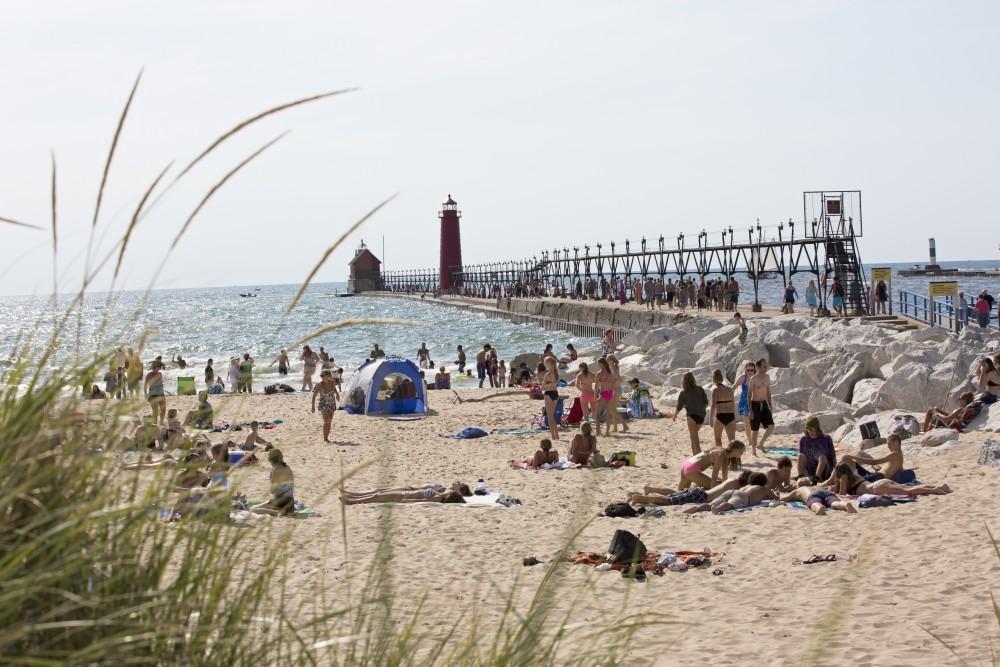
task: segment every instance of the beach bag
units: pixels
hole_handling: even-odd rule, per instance
[[[985,465],[996,468],[1000,468],[1000,442],[993,439],[988,439],[982,444],[977,462],[981,465]]]
[[[614,452],[610,458],[609,463],[613,463],[619,461],[623,462],[623,465],[635,467],[636,463],[636,453],[631,451],[624,451],[620,452]]]
[[[607,462],[604,456],[600,452],[596,451],[591,455],[589,464],[591,468],[598,468],[607,467]]]
[[[608,517],[620,517],[629,518],[637,516],[638,512],[628,502],[617,502],[608,505],[604,511],[604,515]]]
[[[648,550],[638,536],[626,530],[618,529],[614,534],[608,550],[606,561],[610,563],[628,563],[630,564],[642,562]]]

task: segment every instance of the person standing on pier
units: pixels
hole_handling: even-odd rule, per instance
[[[840,281],[838,276],[835,276],[829,289],[828,296],[832,296],[832,305],[836,316],[845,316],[845,311],[844,303],[845,295],[845,291],[843,286]]]
[[[797,290],[792,282],[789,281],[784,291],[784,310],[785,314],[794,314],[794,307],[798,294]]]
[[[806,301],[809,308],[811,318],[815,316],[818,305],[818,293],[814,280],[810,279],[807,285],[805,295]]]

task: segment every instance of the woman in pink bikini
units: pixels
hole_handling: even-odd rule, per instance
[[[559,440],[558,424],[556,423],[555,414],[556,406],[559,399],[558,388],[558,383],[559,379],[557,367],[557,362],[556,357],[552,356],[544,358],[544,366],[546,370],[542,378],[542,386],[544,398],[545,409],[550,435],[553,440]]]
[[[590,372],[588,366],[585,362],[581,362],[575,380],[571,383],[579,389],[580,393],[580,400],[583,413],[583,419],[589,421],[594,413],[594,407],[596,398],[595,391],[595,382],[596,378],[595,374]]]
[[[596,432],[600,433],[600,422],[602,410],[605,414],[606,434],[610,433],[611,418],[610,413],[613,408],[614,386],[616,381],[607,360],[603,358],[597,361],[599,369],[595,376],[597,392],[594,408],[595,421],[597,426]]]
[[[713,487],[721,480],[727,480],[730,468],[738,469],[741,457],[745,449],[745,445],[739,441],[732,441],[724,447],[712,449],[695,455],[686,459],[681,468],[680,479],[677,489],[681,492],[691,486],[696,486],[708,489]],[[712,472],[711,478],[703,472],[711,466]]]
[[[613,422],[615,430],[617,433],[619,424],[622,426],[622,432],[626,433],[630,431],[622,418],[617,409],[620,403],[621,386],[622,380],[618,359],[613,355],[608,355],[607,360],[609,364],[610,370],[614,378],[612,401],[608,417],[609,422]]]

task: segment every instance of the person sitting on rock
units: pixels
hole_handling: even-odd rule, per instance
[[[924,433],[934,428],[953,428],[959,430],[964,428],[981,412],[983,404],[976,400],[973,392],[966,392],[960,395],[960,406],[950,413],[939,406],[935,406],[929,409],[925,415],[923,429]]]
[[[800,480],[806,480],[810,483],[817,484],[829,478],[837,462],[832,438],[822,432],[818,418],[813,416],[805,421],[805,433],[799,442],[799,453],[797,461],[797,469]]]
[[[977,387],[980,393],[976,396],[976,400],[980,401],[986,405],[990,405],[998,401],[1000,390],[1000,373],[994,364],[993,360],[987,357],[980,359],[977,370]]]

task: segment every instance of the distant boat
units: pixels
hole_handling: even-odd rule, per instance
[[[242,297],[255,297],[258,295],[251,293],[240,293],[239,296]]]
[[[759,273],[758,280],[770,280],[779,278],[780,276],[778,273],[770,271],[763,271]],[[752,279],[754,276],[754,272],[748,272],[748,276]]]

